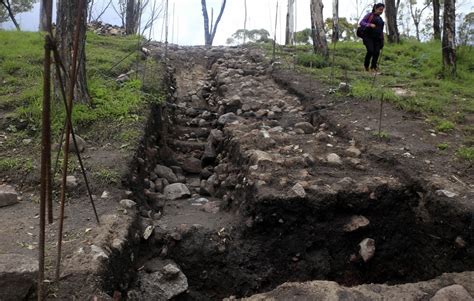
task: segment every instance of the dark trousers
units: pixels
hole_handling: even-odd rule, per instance
[[[380,50],[381,50],[383,46],[382,41],[381,39],[367,37],[363,39],[363,42],[367,50],[367,53],[365,57],[364,64],[365,68],[368,69],[370,63],[370,68],[372,69],[376,69],[377,67],[377,62],[380,54]]]

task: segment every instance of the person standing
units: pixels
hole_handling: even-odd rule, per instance
[[[378,68],[377,64],[381,49],[384,47],[384,36],[383,32],[384,26],[384,22],[380,15],[384,12],[385,5],[382,3],[378,3],[373,6],[372,12],[366,15],[359,23],[362,28],[364,28],[363,42],[367,50],[364,62],[364,66],[366,71],[370,70],[374,72],[378,72]]]

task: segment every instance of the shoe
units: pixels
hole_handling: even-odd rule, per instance
[[[374,74],[380,75],[381,73],[379,69],[377,68],[371,68],[370,71],[371,72]]]
[[[369,67],[364,67],[365,69],[365,71],[369,72],[369,70],[370,72]]]

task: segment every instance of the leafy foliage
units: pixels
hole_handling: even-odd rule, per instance
[[[243,42],[245,37],[246,42],[261,43],[265,43],[269,41],[269,36],[270,36],[269,32],[265,29],[257,29],[249,30],[243,29],[239,29],[233,34],[232,34],[231,38],[228,38],[226,42],[228,44],[235,44],[235,43],[239,44]]]
[[[37,2],[37,0],[11,0],[10,3],[10,7],[12,11],[13,14],[15,15],[22,12],[26,12],[31,10],[33,6],[33,4]],[[8,21],[10,17],[9,17],[7,9],[6,10],[5,5],[7,5],[5,0],[0,0],[0,23]]]

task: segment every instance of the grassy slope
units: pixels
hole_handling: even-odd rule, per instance
[[[341,42],[336,45],[334,76],[333,80],[331,76],[332,66],[317,55],[312,54],[310,46],[297,46],[296,51],[296,60],[298,67],[305,72],[313,74],[326,83],[336,85],[342,81],[349,82],[353,88],[350,94],[355,97],[368,99],[372,96],[378,100],[383,93],[385,99],[405,110],[422,114],[438,131],[448,132],[455,128],[465,132],[464,146],[459,149],[458,155],[470,161],[474,161],[474,127],[472,123],[474,116],[474,54],[473,48],[463,47],[458,50],[457,75],[455,79],[443,76],[441,60],[441,46],[439,42],[420,43],[415,41],[406,41],[398,45],[387,45],[383,50],[380,66],[383,75],[377,76],[374,87],[372,83],[374,78],[363,70],[363,61],[365,54],[365,48],[360,40],[359,42]],[[393,90],[394,86],[402,88],[413,94],[409,96],[397,96]],[[330,62],[332,62],[333,45],[330,45]]]
[[[132,54],[117,65],[120,60],[133,52],[137,45],[137,37],[105,37],[88,33],[86,50],[88,83],[93,102],[90,106],[78,104],[74,107],[73,118],[78,133],[89,141],[101,142],[107,140],[115,140],[122,144],[132,144],[140,134],[139,124],[144,118],[143,110],[147,102],[157,97],[142,92],[142,82],[132,75],[131,80],[121,85],[115,81],[117,76],[134,68],[137,54]],[[9,139],[0,144],[0,152],[4,153],[16,146],[23,146],[25,138],[32,139],[30,154],[10,154],[0,159],[0,171],[32,168],[31,160],[37,152],[40,136],[42,89],[43,40],[40,33],[0,31],[0,40],[2,44],[0,48],[0,114],[8,115],[8,124],[0,124],[0,130],[6,130]],[[52,116],[53,140],[57,141],[64,122],[65,113],[61,102],[53,101]],[[147,64],[147,70],[159,68],[151,59]],[[152,74],[158,74],[155,69]]]

